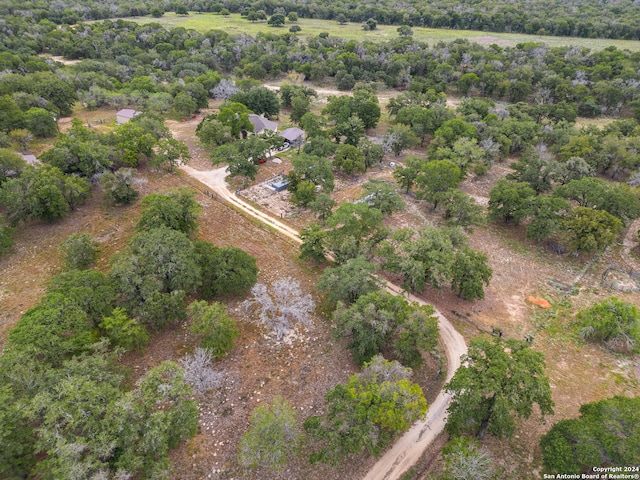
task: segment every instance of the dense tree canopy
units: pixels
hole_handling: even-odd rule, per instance
[[[313,416],[306,419],[303,425],[306,431],[316,443],[316,450],[311,456],[311,463],[320,462],[335,464],[348,455],[364,452],[378,456],[396,435],[408,429],[413,422],[425,414],[427,405],[420,387],[408,380],[411,370],[402,366],[396,362],[388,362],[382,356],[377,356],[358,374],[351,376],[346,385],[339,384],[326,395],[328,410],[324,417]]]
[[[540,442],[545,467],[551,471],[569,474],[578,474],[592,471],[593,467],[605,466],[626,467],[640,464],[640,451],[638,447],[640,440],[640,398],[617,396],[580,406],[580,417],[561,421],[555,424],[547,434],[543,436]]]
[[[359,296],[351,306],[346,306],[340,303],[334,315],[336,337],[349,339],[348,347],[351,351],[353,359],[360,364],[368,362],[384,348],[390,349],[403,364],[413,368],[419,367],[422,363],[421,351],[431,351],[437,344],[438,334],[436,317],[431,316],[434,312],[433,307],[409,304],[403,297],[380,291],[376,291]]]
[[[26,166],[21,176],[5,181],[0,189],[0,203],[6,207],[7,219],[10,224],[16,225],[21,221],[33,219],[40,219],[50,221],[59,219],[65,216],[90,195],[90,184],[86,179],[72,176],[66,176],[56,167],[44,164],[37,167],[31,166]]]
[[[163,227],[142,231],[133,238],[131,245],[113,257],[109,275],[113,279],[118,300],[139,318],[150,323],[155,328],[159,329],[185,318],[184,293],[194,293],[201,284],[201,274],[193,244],[183,232]]]
[[[153,193],[143,198],[142,203],[142,214],[136,228],[140,231],[163,227],[167,227],[186,234],[193,234],[197,229],[197,223],[196,219],[200,212],[200,207],[194,198],[194,191],[184,188],[178,188],[162,193]]]
[[[248,292],[257,281],[258,269],[256,265],[256,259],[241,249],[234,247],[218,248],[207,242],[197,240],[194,244],[202,276],[202,285],[200,290],[202,298],[209,300],[216,297],[231,295],[242,295]]]
[[[553,413],[553,403],[548,378],[544,375],[545,362],[542,354],[531,349],[526,342],[511,339],[504,341],[497,338],[493,340],[477,338],[470,341],[468,353],[463,359],[463,364],[445,386],[446,390],[455,393],[449,408],[446,429],[452,435],[470,434],[482,437],[486,431],[497,437],[509,437],[514,434],[516,418],[529,418],[533,412],[534,403],[538,405],[542,416]]]

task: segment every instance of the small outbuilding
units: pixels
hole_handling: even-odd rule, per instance
[[[271,187],[278,192],[284,191],[288,186],[290,182],[288,178],[284,175],[282,175],[280,179],[281,180],[276,181],[271,184]]]
[[[301,129],[296,127],[286,129],[279,134],[282,137],[291,145],[296,144],[303,141],[305,132]]]
[[[266,131],[277,132],[277,123],[272,121],[268,119],[263,116],[254,114],[249,114],[249,120],[254,127],[253,134],[262,134]]]
[[[116,113],[116,122],[118,125],[122,125],[128,122],[133,118],[138,115],[142,114],[142,112],[132,109],[122,109]]]

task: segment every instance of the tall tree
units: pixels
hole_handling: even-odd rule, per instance
[[[488,258],[483,254],[467,247],[456,252],[452,267],[451,288],[458,291],[458,296],[468,301],[484,298],[484,293],[483,284],[488,286],[492,275],[492,270],[487,264]]]
[[[303,242],[300,247],[300,253],[299,257],[302,259],[313,259],[317,264],[325,260],[327,247],[325,246],[326,240],[326,233],[319,224],[314,222],[305,227],[300,233],[300,237]]]
[[[376,265],[362,257],[358,257],[347,261],[347,262],[334,268],[326,268],[318,280],[317,286],[318,290],[325,292],[328,303],[335,309],[338,303],[341,302],[347,306],[353,303],[361,296],[373,292],[379,288],[379,281],[375,275],[376,269]]]
[[[157,168],[165,168],[170,172],[181,165],[186,165],[191,158],[189,150],[186,144],[182,141],[171,138],[164,138],[159,140],[156,146],[155,153],[152,159],[151,164]]]
[[[24,117],[23,119],[25,127],[35,136],[41,138],[48,138],[55,137],[58,131],[58,129],[54,114],[42,108],[32,107],[24,113]]]
[[[347,456],[364,452],[377,456],[400,433],[407,430],[415,420],[419,419],[426,413],[427,405],[420,387],[408,380],[411,370],[402,366],[396,362],[388,362],[382,356],[377,356],[358,374],[351,376],[345,385],[340,384],[327,393],[326,400],[328,405],[327,412],[323,417],[315,416],[308,417],[304,423],[304,429],[316,443],[316,450],[310,457],[312,463],[320,462],[336,464]]]
[[[322,114],[328,115],[329,119],[339,123],[344,123],[353,115],[357,116],[363,123],[364,128],[367,130],[373,128],[378,124],[381,113],[377,96],[367,89],[358,89],[354,91],[353,96],[329,96],[327,104]]]
[[[183,187],[170,190],[165,193],[153,193],[142,199],[142,212],[141,217],[136,226],[138,231],[148,230],[164,226],[187,234],[192,234],[196,232],[198,227],[196,219],[201,210],[200,206],[195,200],[193,191]]]
[[[640,199],[636,190],[626,185],[618,183],[613,183],[597,178],[585,177],[578,180],[572,180],[568,184],[559,186],[554,192],[554,195],[560,197],[577,201],[580,206],[604,210],[626,222],[632,219],[637,218],[640,214]]]
[[[91,192],[89,183],[86,179],[64,175],[58,168],[45,164],[37,167],[27,166],[20,178],[10,179],[3,183],[0,193],[0,203],[7,208],[6,217],[10,224],[15,225],[21,221],[36,218],[49,221],[58,219],[63,217],[89,196]]]
[[[218,147],[214,150],[211,156],[212,164],[215,166],[223,163],[227,163],[227,170],[231,177],[241,176],[242,177],[247,177],[253,180],[257,173],[257,167],[255,163],[251,161],[241,152],[236,144],[226,144]]]
[[[26,163],[20,154],[12,150],[4,148],[0,148],[0,188],[6,179],[19,176],[22,172],[27,164]]]
[[[249,120],[248,114],[252,112],[242,103],[227,101],[221,107],[216,119],[219,121],[225,126],[229,127],[232,136],[236,138],[242,136],[246,136],[247,132],[252,132],[254,127]]]
[[[16,326],[10,331],[6,351],[28,351],[42,362],[52,363],[59,362],[72,355],[86,350],[93,341],[93,327],[89,321],[86,313],[80,308],[76,302],[59,293],[51,293],[41,299],[40,303],[24,313]]]
[[[526,232],[527,238],[534,239],[539,242],[540,240],[551,238],[556,232],[560,230],[563,224],[563,219],[568,215],[571,210],[571,206],[568,202],[561,198],[550,196],[536,196],[530,200],[528,209],[529,211],[530,222],[526,225]]]
[[[424,160],[414,156],[407,156],[404,160],[404,165],[396,167],[393,173],[394,179],[399,183],[401,187],[406,189],[406,193],[409,193],[418,178],[422,164],[426,162]]]
[[[383,149],[388,152],[391,151],[398,157],[404,150],[414,147],[418,144],[418,139],[411,129],[403,125],[396,125],[387,130],[383,139]]]
[[[280,102],[276,92],[265,87],[257,87],[245,92],[239,92],[229,98],[229,101],[243,104],[254,113],[260,115],[264,115],[270,118],[278,116],[280,109]]]
[[[505,179],[500,179],[490,193],[488,208],[490,217],[494,219],[502,219],[506,224],[511,222],[517,224],[526,217],[528,212],[529,200],[535,196],[535,191],[526,183],[522,182],[516,183],[510,182]]]
[[[84,270],[71,270],[65,271],[53,277],[47,286],[47,293],[51,294],[56,293],[63,295],[69,300],[73,302],[87,314],[92,323],[96,326],[101,322],[103,317],[109,315],[112,311],[115,305],[115,294],[114,289],[109,280],[103,273],[92,269]]]
[[[482,438],[486,431],[499,438],[513,436],[515,429],[515,421],[519,418],[528,418],[532,415],[534,403],[538,405],[542,416],[553,413],[553,402],[548,378],[544,374],[545,364],[543,355],[531,349],[526,342],[511,339],[504,341],[497,338],[493,340],[477,338],[470,341],[468,352],[463,358],[463,364],[445,386],[446,390],[454,394],[452,401],[447,409],[448,417],[445,429],[450,435],[472,434]]]
[[[397,211],[401,211],[405,206],[404,202],[394,187],[390,182],[374,179],[373,179],[362,186],[366,195],[360,201],[365,201],[374,208],[376,208],[386,215],[390,215]]]
[[[210,300],[216,297],[231,295],[245,295],[257,281],[258,269],[256,263],[256,259],[241,249],[234,247],[219,248],[207,242],[197,239],[194,244],[202,274],[202,286],[200,290],[202,298]]]
[[[352,175],[358,173],[364,173],[366,169],[366,166],[363,153],[358,148],[352,145],[346,144],[339,146],[334,157],[333,164],[336,169],[348,175]]]
[[[618,218],[603,210],[599,210],[583,207],[576,207],[563,221],[563,229],[569,246],[575,253],[591,253],[605,248],[613,242],[620,235],[624,228],[622,221]]]
[[[149,230],[143,230],[134,237],[130,246],[113,257],[109,276],[113,279],[119,302],[138,318],[149,322],[155,329],[161,329],[168,325],[184,319],[185,315],[184,295],[195,293],[201,282],[201,275],[193,245],[184,233],[163,226]]]
[[[390,348],[394,355],[404,364],[413,368],[419,367],[422,363],[421,351],[431,351],[437,344],[438,339],[437,320],[433,317],[434,309],[430,306],[420,306],[416,304],[409,304],[403,297],[380,291],[375,291],[361,296],[349,307],[340,303],[334,314],[335,330],[336,338],[349,338],[348,346],[354,359],[359,365],[368,362],[384,348]]]
[[[421,167],[420,172],[416,180],[418,198],[426,200],[434,204],[434,209],[437,208],[441,195],[451,189],[457,187],[461,180],[461,171],[459,167],[449,160],[436,160],[425,163]]]
[[[328,231],[326,235],[326,247],[332,251],[337,262],[341,263],[364,254],[365,257],[371,253],[372,249],[386,237],[388,232],[384,226],[382,212],[363,203],[356,204],[350,203],[342,203],[327,220]]]
[[[331,167],[331,162],[324,157],[307,154],[305,150],[305,153],[299,154],[294,156],[291,161],[293,167],[293,171],[289,173],[289,177],[298,181],[307,180],[322,187],[322,191],[329,194],[334,188],[334,176]]]
[[[110,140],[116,152],[120,165],[131,167],[136,167],[140,161],[152,158],[154,154],[153,148],[156,144],[156,138],[150,133],[146,132],[144,128],[133,121],[127,123],[116,128],[111,134]]]
[[[484,214],[483,207],[476,203],[472,197],[461,190],[456,188],[443,193],[439,199],[443,208],[443,215],[448,225],[462,227],[471,232],[471,226],[476,226],[481,224],[484,219]]]

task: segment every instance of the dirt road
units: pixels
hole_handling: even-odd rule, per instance
[[[423,452],[444,428],[446,412],[451,396],[442,390],[429,408],[425,419],[413,425],[376,463],[363,480],[398,480],[404,472],[417,462]],[[255,218],[263,222],[296,242],[301,243],[298,232],[288,225],[250,205],[228,189],[225,179],[227,175],[226,167],[208,171],[200,171],[187,166],[181,166],[182,170],[208,187],[220,197]],[[468,351],[464,339],[441,313],[436,310],[440,334],[447,354],[447,382],[451,378],[460,365],[460,357]],[[408,301],[426,304],[422,300],[404,291],[395,284],[386,281],[386,289],[391,293],[404,296]]]
[[[364,480],[394,480],[398,478],[420,459],[421,455],[430,444],[443,430],[445,425],[446,411],[452,396],[442,390],[428,409],[426,417],[423,421],[416,423],[401,437],[394,444],[376,463],[364,478]],[[436,312],[440,334],[447,356],[447,369],[446,382],[450,380],[460,365],[460,357],[467,353],[467,347],[463,337],[457,332],[453,326],[437,309]],[[389,292],[399,295],[403,295],[409,301],[424,304],[425,302],[418,298],[405,292],[401,288],[387,281],[386,288]]]

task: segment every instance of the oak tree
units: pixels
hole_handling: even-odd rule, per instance
[[[492,340],[477,338],[470,341],[468,352],[462,359],[463,363],[445,387],[447,391],[455,394],[447,410],[448,416],[445,428],[450,435],[472,434],[482,438],[486,431],[497,437],[511,437],[515,431],[515,421],[520,418],[529,418],[533,412],[533,404],[537,404],[542,416],[553,413],[553,402],[548,378],[544,375],[545,365],[544,356],[539,352],[533,351],[526,342],[513,339],[503,340],[496,338]]]

